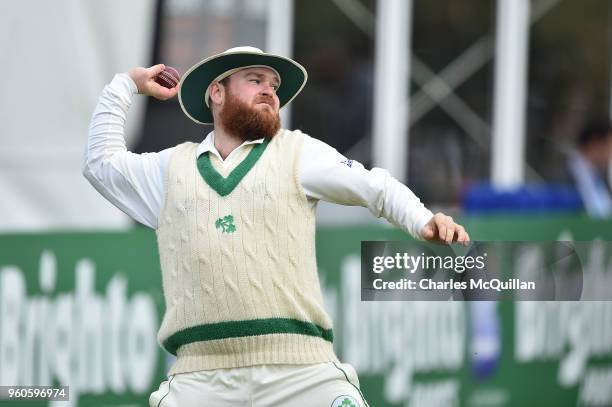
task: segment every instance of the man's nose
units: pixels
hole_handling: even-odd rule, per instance
[[[273,85],[269,84],[263,84],[261,92],[263,94],[270,96],[274,93],[274,90]]]

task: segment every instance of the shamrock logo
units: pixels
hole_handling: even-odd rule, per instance
[[[218,230],[220,228],[222,229],[222,233],[232,233],[236,231],[236,227],[233,222],[234,222],[234,219],[232,215],[228,215],[218,219],[215,222],[215,226]]]
[[[338,397],[332,402],[331,407],[359,407],[359,403],[352,397],[347,395],[343,395]]]
[[[350,399],[346,398],[345,397],[341,404],[342,407],[355,407],[355,406],[351,401]]]

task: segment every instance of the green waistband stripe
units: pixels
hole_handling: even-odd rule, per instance
[[[262,319],[238,321],[230,321],[200,325],[184,329],[175,333],[165,340],[163,344],[164,348],[169,352],[175,355],[177,350],[180,346],[195,342],[251,336],[265,335],[270,334],[297,334],[318,337],[333,343],[333,334],[332,329],[325,329],[313,323],[287,318],[270,318],[268,319]]]

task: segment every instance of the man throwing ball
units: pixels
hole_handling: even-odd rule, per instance
[[[238,47],[208,58],[193,66],[182,78],[178,86],[168,89],[154,80],[166,67],[135,68],[126,74],[118,74],[104,90],[92,118],[83,173],[93,186],[108,200],[137,221],[156,230],[159,250],[166,310],[157,338],[165,349],[177,357],[168,378],[150,398],[150,406],[366,406],[354,368],[339,362],[334,352],[332,322],[324,308],[317,272],[315,248],[315,210],[319,200],[368,208],[375,216],[384,218],[416,238],[444,242],[470,242],[464,228],[442,213],[433,215],[409,189],[378,167],[370,170],[338,153],[334,148],[297,130],[282,130],[278,110],[298,95],[307,81],[306,69],[295,61],[250,47]],[[183,112],[196,123],[215,125],[201,143],[184,143],[157,153],[134,154],[127,151],[124,138],[124,124],[132,97],[136,92],[164,100],[178,96]]]

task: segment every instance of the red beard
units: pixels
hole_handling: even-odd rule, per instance
[[[219,115],[222,127],[230,134],[240,137],[244,141],[256,140],[262,138],[271,139],[277,133],[280,128],[280,118],[278,113],[268,109],[264,110],[257,110],[239,99],[228,91],[225,104]],[[272,98],[260,97],[255,102],[268,102],[271,107],[273,103]]]

